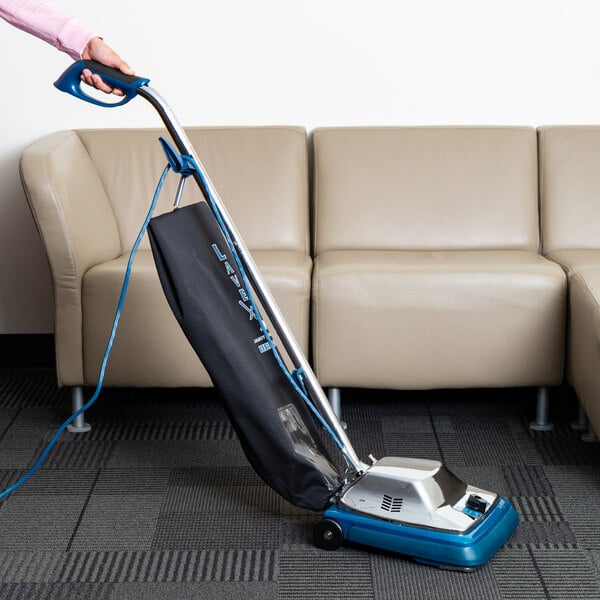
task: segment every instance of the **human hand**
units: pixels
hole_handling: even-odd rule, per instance
[[[94,37],[88,42],[81,55],[83,59],[96,61],[106,66],[118,69],[123,73],[127,75],[135,75],[134,70],[114,51],[99,37]],[[81,79],[89,85],[106,93],[112,93],[122,97],[123,93],[119,88],[114,88],[106,84],[99,75],[92,73],[88,68],[82,72]]]

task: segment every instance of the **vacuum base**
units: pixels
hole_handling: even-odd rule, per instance
[[[486,515],[469,530],[463,533],[452,532],[400,524],[358,514],[337,506],[330,507],[324,514],[322,521],[315,526],[314,539],[316,546],[327,549],[336,549],[344,541],[354,542],[408,556],[420,563],[442,568],[457,570],[473,570],[488,561],[506,542],[517,527],[519,520],[515,510],[507,499],[500,497]]]
[[[408,556],[421,563],[448,569],[471,570],[485,563],[507,541],[518,525],[518,515],[508,500],[494,493],[464,483],[438,461],[393,457],[385,457],[376,462],[339,493],[333,506],[327,509],[314,531],[314,542],[320,548],[335,549],[345,541],[353,542]]]

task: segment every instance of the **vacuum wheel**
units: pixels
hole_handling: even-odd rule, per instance
[[[335,550],[339,548],[343,541],[343,532],[341,526],[334,520],[328,518],[324,518],[315,525],[313,532],[313,543],[319,548],[326,550]]]

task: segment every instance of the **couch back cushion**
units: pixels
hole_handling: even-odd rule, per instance
[[[541,221],[543,252],[549,252],[562,249],[600,249],[600,126],[548,126],[539,129]]]
[[[539,245],[537,183],[537,154],[535,129],[527,127],[382,127],[378,128],[338,128],[318,129],[313,133],[315,172],[315,237],[316,251],[365,249],[392,250],[524,249],[537,251]]]
[[[202,128],[196,127],[185,129],[210,178],[249,248],[257,250],[290,250],[309,253],[309,219],[306,130],[294,127],[228,127]],[[166,161],[157,138],[167,133],[158,129],[115,129],[111,130],[78,130],[79,135],[99,173],[117,221],[123,253],[130,249],[150,204],[155,187]],[[171,210],[179,177],[172,174],[167,180],[155,215]],[[195,183],[191,180],[187,183],[182,206],[202,198]],[[143,247],[149,248],[146,240]]]

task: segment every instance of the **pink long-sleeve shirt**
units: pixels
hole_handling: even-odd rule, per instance
[[[81,54],[89,41],[96,36],[95,32],[75,18],[56,6],[48,0],[0,0],[0,17],[18,28],[35,36],[51,44],[60,50],[68,54],[75,60],[81,58]]]

